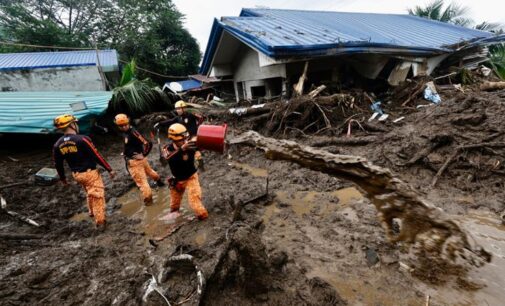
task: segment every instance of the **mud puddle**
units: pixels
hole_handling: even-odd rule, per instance
[[[234,168],[239,169],[240,169],[247,172],[251,175],[255,177],[268,177],[268,171],[267,169],[254,167],[248,164],[236,162],[230,162],[228,165]]]
[[[413,285],[422,296],[406,294],[401,286],[391,286],[391,280],[397,278],[393,274],[399,274],[396,266],[367,269],[357,267],[354,274],[343,270],[339,259],[331,260],[330,251],[332,247],[329,241],[318,232],[325,228],[314,228],[314,224],[322,221],[327,215],[337,212],[356,225],[364,221],[358,208],[362,205],[372,207],[371,201],[356,188],[350,187],[331,192],[306,191],[298,192],[276,191],[276,200],[264,210],[262,218],[267,227],[266,235],[277,232],[283,240],[275,242],[287,250],[301,248],[296,241],[302,236],[313,241],[304,242],[314,247],[304,250],[305,255],[301,257],[294,251],[293,255],[307,270],[306,274],[308,278],[319,277],[333,286],[342,297],[352,305],[397,305],[397,300],[402,300],[405,305],[424,305],[424,295],[430,295],[433,303],[441,305],[501,305],[505,299],[505,244],[505,227],[497,216],[476,211],[464,216],[454,216],[455,220],[475,239],[475,243],[483,247],[492,254],[492,262],[482,267],[471,270],[468,276],[468,281],[484,287],[476,290],[452,284],[434,287],[412,278]],[[286,217],[284,208],[289,208],[299,221],[294,222]],[[318,250],[316,246],[329,243]]]
[[[121,208],[113,214],[122,216],[127,218],[141,220],[137,227],[139,231],[150,237],[154,237],[162,235],[175,225],[183,221],[192,213],[183,207],[187,205],[187,196],[184,197],[181,206],[181,215],[175,219],[166,219],[171,210],[169,206],[170,200],[170,192],[168,188],[153,188],[153,204],[146,206],[142,201],[139,190],[135,187],[122,196],[117,198],[117,203],[121,204]],[[91,220],[86,211],[75,215],[69,219],[72,221],[78,221]]]
[[[495,214],[474,211],[466,216],[459,219],[462,225],[473,237],[477,243],[485,248],[493,256],[490,263],[478,269],[471,271],[469,276],[478,283],[483,283],[485,287],[475,292],[474,302],[479,305],[503,305],[505,298],[505,225],[502,225],[501,221]]]
[[[276,192],[276,198],[273,203],[265,208],[262,218],[266,226],[264,239],[285,250],[294,261],[306,271],[305,275],[309,278],[318,277],[330,284],[349,305],[398,305],[398,301],[402,300],[402,305],[423,305],[423,300],[404,287],[391,284],[391,279],[396,279],[385,271],[369,268],[364,261],[364,257],[361,250],[354,246],[354,240],[347,239],[361,230],[355,226],[361,226],[364,221],[362,214],[357,208],[366,207],[369,212],[365,219],[376,218],[374,208],[366,197],[355,187],[349,187],[330,192],[302,191],[293,192],[281,191]],[[335,216],[344,221],[335,222]],[[340,222],[348,222],[349,225],[339,225]],[[350,263],[361,263],[354,267]],[[353,251],[349,251],[352,244]],[[376,239],[372,237],[370,242]],[[294,219],[287,216],[292,215]]]
[[[295,213],[300,217],[310,213],[316,213],[323,214],[328,213],[330,209],[335,209],[335,205],[342,207],[346,206],[352,201],[360,200],[364,196],[354,187],[348,187],[332,192],[318,192],[314,191],[302,192],[295,192],[279,191],[275,192],[276,198],[280,203],[282,205],[287,205],[291,206]]]

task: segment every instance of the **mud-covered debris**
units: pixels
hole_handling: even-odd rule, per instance
[[[365,252],[365,256],[367,261],[367,265],[370,267],[371,267],[377,264],[380,260],[378,255],[376,249],[368,247],[366,247]]]
[[[479,246],[471,244],[466,233],[449,217],[444,214],[442,210],[437,208],[425,200],[410,186],[393,175],[390,170],[374,165],[364,158],[356,156],[342,155],[335,155],[323,150],[304,146],[294,141],[282,140],[264,137],[253,131],[243,133],[234,139],[230,143],[251,145],[263,149],[267,158],[272,159],[289,160],[311,169],[350,179],[368,193],[378,212],[383,226],[390,241],[395,242],[403,242],[411,246],[415,244],[417,253],[424,250],[435,257],[455,262],[457,256],[470,265],[479,266],[491,261],[491,255]],[[401,220],[400,234],[395,235],[393,231],[393,222],[396,218]]]

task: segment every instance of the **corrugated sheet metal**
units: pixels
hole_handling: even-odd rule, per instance
[[[86,66],[97,66],[97,52],[94,50],[82,50],[80,51],[44,52],[16,53],[8,53],[0,54],[0,70],[18,70],[25,69],[48,68]],[[118,58],[116,50],[98,50],[100,64],[105,72],[119,70],[118,65]]]
[[[176,82],[179,83],[181,86],[183,90],[181,91],[187,91],[192,89],[199,88],[202,86],[202,83],[199,81],[191,79],[187,80],[181,81]]]
[[[90,119],[103,113],[107,107],[112,96],[112,92],[0,92],[0,133],[48,133],[53,131],[53,120],[56,116],[67,113],[72,114],[78,118],[81,122],[80,126],[84,133],[89,126]],[[71,104],[84,102],[86,109],[82,110],[73,110]]]
[[[189,79],[187,80],[177,81],[166,83],[165,84],[164,88],[167,87],[175,93],[178,93],[183,92],[202,87],[202,82],[201,82],[197,80]]]
[[[462,27],[409,15],[312,11],[265,9],[243,9],[239,17],[224,17],[219,21],[214,22],[209,41],[200,72],[205,74],[209,71],[212,59],[223,30],[228,32],[240,40],[268,56],[276,59],[295,56],[319,56],[362,52],[392,54],[427,55],[452,52],[451,46],[459,44],[494,37],[492,33]]]

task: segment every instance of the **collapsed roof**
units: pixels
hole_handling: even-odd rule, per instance
[[[501,41],[505,41],[505,35],[499,36],[489,32],[466,28],[410,15],[392,14],[356,13],[271,9],[243,9],[239,17],[222,17],[220,21],[215,18],[200,72],[207,75],[211,69],[220,43],[223,38],[223,33],[227,33],[242,42],[261,53],[276,60],[291,58],[302,58],[362,53],[429,57],[449,53],[473,46]]]

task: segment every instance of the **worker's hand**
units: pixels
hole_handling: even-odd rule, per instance
[[[139,153],[137,153],[133,155],[133,158],[136,160],[140,160],[144,159],[144,155]]]
[[[116,172],[113,170],[109,172],[110,179],[113,180],[116,176]]]
[[[187,141],[189,142],[184,143],[184,145],[182,145],[181,149],[184,151],[194,149],[192,150],[196,149],[196,142],[192,141]]]

